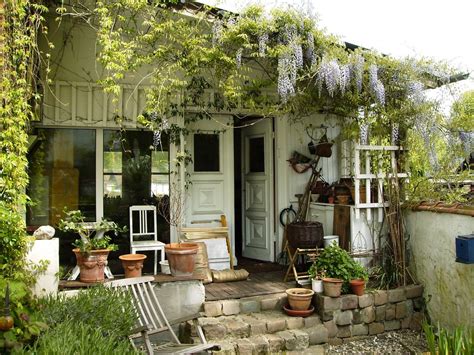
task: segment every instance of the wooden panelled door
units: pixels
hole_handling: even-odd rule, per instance
[[[264,119],[242,130],[242,180],[243,222],[242,253],[244,257],[265,261],[273,261],[274,257],[274,247],[273,238],[274,234],[273,211],[274,205],[273,201],[274,197],[273,188],[273,144],[272,123],[272,119]]]

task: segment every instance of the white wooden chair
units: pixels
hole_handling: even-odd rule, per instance
[[[171,326],[177,324],[190,320],[196,320],[199,315],[194,315],[169,322],[164,313],[154,291],[152,283],[154,279],[153,275],[143,277],[117,280],[106,283],[106,286],[130,291],[138,317],[137,327],[133,329],[129,338],[134,346],[134,339],[141,337],[145,345],[148,354],[160,353],[175,354],[191,354],[205,351],[212,348],[220,348],[215,344],[207,343],[201,327],[195,322],[197,332],[202,344],[182,344],[176,335]],[[173,341],[153,346],[150,340],[150,335],[159,333],[169,331]]]
[[[137,205],[135,206],[130,206],[129,210],[130,216],[130,243],[131,253],[134,254],[139,251],[154,251],[154,274],[157,274],[157,266],[158,262],[157,257],[158,251],[160,251],[161,260],[165,260],[165,253],[164,249],[165,245],[163,242],[158,241],[157,234],[157,222],[156,207],[149,205]],[[148,219],[150,215],[153,220],[153,229],[149,229]],[[134,226],[134,218],[138,217],[138,224]]]

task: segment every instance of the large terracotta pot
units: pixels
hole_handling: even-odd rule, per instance
[[[147,256],[143,254],[127,254],[123,255],[120,255],[119,258],[122,262],[122,265],[124,269],[125,274],[125,278],[129,278],[138,277],[142,276],[143,263]]]
[[[88,253],[82,253],[79,248],[72,249],[76,256],[77,264],[80,269],[80,282],[93,283],[104,282],[104,269],[107,265],[107,261],[108,255],[110,251],[107,249],[92,250]]]
[[[343,280],[335,278],[323,278],[323,283],[324,295],[331,297],[338,297],[340,296],[343,282]]]
[[[289,305],[292,310],[306,310],[310,308],[312,298],[314,294],[314,291],[310,289],[300,288],[292,288],[286,290]]]
[[[355,279],[350,281],[350,284],[352,292],[356,295],[361,296],[364,294],[365,286],[365,280],[361,279]]]
[[[195,257],[197,253],[199,246],[195,243],[171,243],[165,245],[165,249],[166,255],[168,260],[171,273],[174,276],[190,276],[193,274],[195,265]]]

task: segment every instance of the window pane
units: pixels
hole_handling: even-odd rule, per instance
[[[194,172],[214,172],[219,171],[219,134],[194,134]]]
[[[152,173],[161,173],[168,174],[169,172],[169,153],[166,151],[152,151]]]
[[[33,146],[29,154],[30,183],[28,189],[28,193],[32,200],[33,204],[29,209],[27,215],[27,224],[33,226],[47,224],[56,225],[63,215],[63,209],[80,209],[88,220],[95,220],[95,193],[96,187],[95,154],[95,130],[51,129],[39,129],[36,142]]]
[[[104,152],[104,173],[116,173],[121,174],[122,172],[122,152]]]
[[[265,162],[264,141],[264,137],[258,137],[254,138],[249,138],[249,155],[248,159],[249,163],[249,172],[265,172]]]
[[[104,194],[108,197],[121,197],[122,195],[122,176],[120,175],[104,175]]]
[[[152,195],[157,196],[169,195],[169,176],[167,175],[152,175],[152,185],[151,189]]]

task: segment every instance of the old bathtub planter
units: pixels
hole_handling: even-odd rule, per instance
[[[289,305],[292,310],[303,311],[308,310],[311,304],[312,298],[314,294],[313,290],[302,288],[292,288],[286,290]]]
[[[76,247],[73,251],[76,255],[77,265],[80,270],[80,281],[90,283],[104,282],[104,271],[107,264],[108,255],[110,251],[117,250],[117,246],[111,242],[111,237],[105,234],[108,232],[113,231],[115,235],[122,231],[126,231],[126,227],[121,228],[114,222],[103,219],[97,222],[85,222],[85,218],[79,210],[65,211],[65,217],[58,223],[58,228],[63,231],[77,233],[81,237],[72,244]]]
[[[147,257],[146,255],[142,254],[126,254],[124,255],[120,255],[119,258],[121,260],[122,264],[124,270],[125,278],[129,278],[138,277],[142,276],[142,272],[144,261]]]
[[[165,251],[172,277],[173,276],[190,276],[193,274],[195,265],[195,259],[199,246],[195,243],[171,243],[165,245]]]

